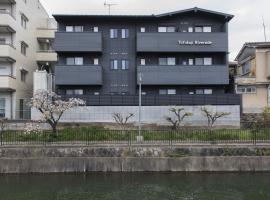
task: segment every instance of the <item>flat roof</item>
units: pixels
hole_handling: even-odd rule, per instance
[[[187,9],[170,12],[161,14],[143,15],[92,15],[84,14],[86,15],[78,14],[54,14],[53,16],[56,20],[61,18],[64,17],[82,17],[101,18],[160,18],[165,17],[192,12],[197,13],[197,12],[202,13],[204,13],[218,16],[223,17],[226,21],[230,21],[234,16],[233,15],[214,11],[196,7],[188,9]]]

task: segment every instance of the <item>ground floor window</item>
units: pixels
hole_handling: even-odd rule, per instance
[[[159,92],[160,95],[176,95],[176,89],[160,89]]]
[[[256,86],[237,86],[236,91],[237,94],[252,94],[256,93],[257,89]]]
[[[5,110],[5,99],[4,98],[0,98],[0,118],[2,118],[6,117]]]

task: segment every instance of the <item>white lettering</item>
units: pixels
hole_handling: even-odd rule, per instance
[[[180,40],[178,41],[179,45],[211,45],[214,43],[211,41],[198,41],[200,40],[190,41],[186,40],[184,41]]]

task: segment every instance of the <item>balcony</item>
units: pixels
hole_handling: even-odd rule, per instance
[[[12,45],[8,44],[0,44],[0,58],[5,59],[7,60],[5,61],[16,62],[16,50]]]
[[[16,79],[14,77],[6,75],[0,75],[0,91],[15,91],[16,89]]]
[[[54,48],[56,52],[102,52],[102,37],[101,33],[87,32],[57,32],[56,31],[55,36]]]
[[[243,77],[239,76],[241,77],[236,77],[235,80],[235,84],[242,85],[251,85],[256,84],[256,77]]]
[[[214,65],[210,66],[139,66],[137,72],[142,74],[142,84],[145,85],[205,85],[224,85],[229,84],[229,78],[228,67],[225,65]],[[137,82],[139,83],[139,79]]]
[[[184,33],[177,32],[173,33],[137,33],[137,52],[228,52],[228,34],[224,32],[216,33]]]
[[[57,54],[53,51],[38,51],[37,54],[37,62],[57,62]]]
[[[15,33],[16,31],[15,26],[16,28],[16,21],[14,17],[7,11],[0,11],[0,19],[1,17],[0,26],[0,32]]]
[[[37,31],[37,38],[40,39],[54,39],[55,37],[55,32],[58,30],[54,29],[40,28],[38,28]]]
[[[65,66],[61,66],[57,65],[59,66],[55,66],[55,84],[58,85],[102,85],[103,80],[102,79],[102,67],[100,66]]]

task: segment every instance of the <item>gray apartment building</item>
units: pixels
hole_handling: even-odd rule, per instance
[[[138,86],[141,80],[142,86],[143,105],[240,105],[240,99],[238,95],[228,94],[227,88],[229,84],[228,39],[228,23],[234,17],[231,15],[208,10],[195,8],[157,15],[53,15],[58,23],[58,30],[55,35],[54,48],[58,55],[58,62],[55,67],[55,83],[57,93],[63,96],[78,96],[88,99],[87,105],[137,105]]]

